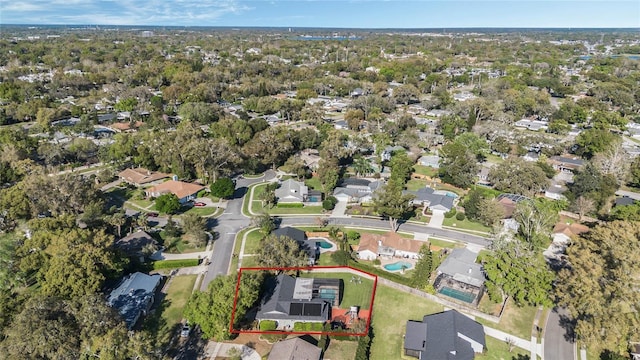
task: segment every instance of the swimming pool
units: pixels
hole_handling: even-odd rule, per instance
[[[408,262],[402,261],[401,261],[389,264],[383,266],[385,270],[390,271],[398,271],[404,269],[406,270],[412,268],[412,264]]]
[[[439,291],[439,293],[449,297],[469,303],[471,303],[475,300],[476,296],[475,294],[458,290],[447,287],[442,287]]]
[[[323,249],[331,249],[333,246],[333,244],[325,240],[316,240],[316,245]]]

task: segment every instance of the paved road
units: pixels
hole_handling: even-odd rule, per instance
[[[399,226],[399,231],[427,234],[434,237],[455,240],[482,246],[485,247],[492,243],[486,238],[457,231],[446,229],[441,229],[429,227],[425,225],[410,223],[404,223]],[[361,218],[330,218],[328,226],[335,225],[339,225],[367,227],[376,228],[389,229],[389,222],[385,220]],[[290,225],[311,225],[315,224],[315,217],[283,217],[279,226]]]
[[[571,340],[571,335],[567,336],[567,332],[564,326],[563,316],[567,315],[566,311],[562,309],[550,311],[545,327],[544,334],[544,360],[571,360],[575,359],[575,345]]]
[[[218,276],[227,274],[233,252],[234,242],[236,233],[250,225],[250,219],[242,214],[242,210],[243,198],[247,191],[248,186],[254,183],[270,180],[276,176],[275,172],[271,171],[267,171],[263,177],[255,179],[249,179],[241,178],[237,180],[236,187],[236,191],[233,199],[228,201],[225,211],[220,217],[208,219],[208,226],[214,230],[218,235],[218,239],[214,241],[213,251],[211,255],[211,263],[203,279],[201,286],[201,290],[205,290],[210,282]]]

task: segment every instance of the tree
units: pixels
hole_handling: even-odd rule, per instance
[[[353,171],[355,172],[356,176],[366,176],[372,173],[373,169],[370,162],[365,158],[361,156],[355,158],[353,163],[352,164]]]
[[[630,166],[630,170],[629,185],[635,186],[636,187],[640,187],[640,157],[636,157]]]
[[[547,306],[551,305],[550,297],[554,275],[540,252],[530,251],[527,245],[517,240],[508,240],[494,243],[495,248],[493,253],[483,258],[483,268],[487,278],[487,286],[497,286],[507,295],[512,297],[519,306],[529,305],[534,306],[542,305]]]
[[[253,226],[258,227],[260,231],[263,235],[264,238],[271,233],[276,227],[275,221],[273,217],[271,217],[268,213],[264,212],[260,214],[252,217],[251,222]]]
[[[420,249],[418,256],[419,260],[416,264],[415,269],[412,276],[411,283],[412,286],[419,289],[423,289],[427,284],[428,286],[430,278],[433,268],[433,256],[428,244],[423,244]]]
[[[548,180],[543,170],[534,163],[528,162],[520,158],[510,158],[496,166],[492,167],[489,173],[489,181],[493,184],[496,189],[501,191],[523,195],[531,197],[543,191],[548,186]]]
[[[220,178],[214,182],[211,186],[211,194],[219,198],[223,198],[227,199],[233,196],[235,189],[235,185],[232,179],[226,178]]]
[[[237,276],[233,275],[216,277],[209,285],[206,291],[202,292],[198,291],[194,292],[184,308],[184,316],[191,323],[198,324],[203,334],[203,338],[221,341],[230,339],[229,327],[234,306],[234,300],[236,288]],[[260,272],[244,272],[240,279],[238,299],[235,305],[234,327],[244,318],[247,311],[258,299],[264,275]]]
[[[318,177],[320,181],[324,192],[329,193],[333,191],[337,184],[340,178],[340,170],[337,159],[332,157],[333,158],[322,158],[319,162],[317,172]]]
[[[441,157],[440,162],[439,174],[445,182],[464,188],[468,187],[475,183],[476,176],[479,169],[475,155],[465,146],[457,142],[454,142],[444,145],[440,152]]]
[[[357,131],[359,131],[362,123],[364,119],[364,112],[360,109],[351,109],[346,112],[344,118],[350,130]]]
[[[521,201],[516,204],[516,208],[513,214],[513,218],[519,225],[518,230],[526,242],[533,249],[539,247],[544,243],[544,239],[549,237],[552,227],[557,222],[558,214],[550,202],[543,199],[538,199],[534,200],[529,200]]]
[[[505,212],[503,206],[498,203],[495,199],[482,198],[478,205],[478,211],[476,219],[485,226],[492,227],[502,219],[505,217]]]
[[[273,235],[265,238],[261,241],[261,246],[258,250],[257,256],[257,262],[260,266],[273,268],[274,267],[300,267],[308,264],[308,257],[305,251],[301,249],[299,243],[287,236],[277,236]]]
[[[640,222],[622,221],[615,221],[597,226],[581,236],[577,237],[567,249],[567,260],[570,266],[560,271],[556,284],[556,294],[560,305],[565,306],[576,322],[575,331],[578,339],[597,349],[610,349],[617,353],[627,355],[627,340],[640,333],[640,318],[636,315],[640,310],[640,293],[637,288],[640,265]]]
[[[196,246],[205,246],[208,239],[208,236],[206,232],[207,228],[206,223],[206,219],[196,214],[192,213],[188,213],[182,216],[182,227],[184,230],[185,235],[188,235]]]
[[[402,195],[402,186],[390,182],[376,192],[373,201],[375,210],[379,215],[388,219],[392,231],[395,232],[398,227],[398,220],[402,219],[409,215],[409,214],[412,209],[410,202],[413,199],[413,195],[408,194]]]
[[[157,210],[163,213],[168,214],[174,214],[180,209],[181,205],[176,195],[172,193],[167,194],[163,194],[156,198],[155,202],[155,206]]]
[[[580,196],[573,202],[572,209],[574,211],[579,215],[579,220],[582,221],[583,217],[588,213],[595,210],[595,204],[593,200],[589,198],[584,196]]]
[[[587,158],[591,158],[597,154],[604,152],[620,141],[620,137],[614,134],[607,129],[600,127],[594,127],[581,132],[576,139],[576,145],[578,145],[578,149],[576,153]]]
[[[414,161],[410,159],[405,151],[400,151],[394,153],[390,161],[389,160],[389,165],[391,168],[391,173],[389,181],[392,181],[404,185],[410,177],[413,171],[413,167]]]

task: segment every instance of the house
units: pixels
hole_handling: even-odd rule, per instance
[[[574,172],[582,168],[584,164],[583,160],[577,157],[572,157],[568,156],[554,156],[548,159],[548,163],[552,165],[555,170],[563,171]]]
[[[206,189],[202,185],[174,180],[170,180],[147,189],[145,191],[147,197],[158,197],[164,194],[172,193],[177,196],[181,204],[185,203],[196,198],[199,191]]]
[[[117,176],[123,181],[138,187],[145,185],[159,184],[161,182],[165,179],[170,177],[170,174],[158,172],[151,171],[144,168],[129,168],[122,171]]]
[[[426,209],[428,208],[433,211],[449,212],[453,207],[455,198],[447,192],[435,190],[426,186],[416,191],[403,191],[404,194],[411,194],[416,197],[410,202],[414,206],[421,206]]]
[[[401,151],[405,151],[405,148],[401,146],[387,146],[381,153],[381,157],[382,161],[387,161],[391,160],[391,158],[394,152]]]
[[[334,128],[339,130],[348,129],[348,124],[346,121],[342,120],[336,120],[338,121],[334,121]]]
[[[298,337],[276,342],[269,353],[268,360],[319,360],[321,356],[322,350],[316,346]]]
[[[511,218],[515,210],[516,206],[518,202],[526,200],[530,200],[529,198],[522,195],[505,193],[497,196],[496,200],[502,207],[504,211],[504,218],[506,219]]]
[[[373,193],[384,184],[382,181],[370,181],[365,179],[347,178],[342,181],[339,187],[334,188],[334,196],[340,201],[344,201],[350,203],[357,203],[361,204],[365,203],[369,203],[373,201]]]
[[[625,196],[621,197],[617,197],[615,200],[615,205],[616,207],[621,206],[626,206],[633,205],[635,202],[632,198]]]
[[[552,232],[552,242],[549,246],[543,253],[546,259],[551,260],[555,260],[562,259],[565,253],[566,248],[570,243],[572,238],[589,231],[589,227],[576,223],[569,224],[560,222],[561,223],[556,224]]]
[[[477,177],[478,177],[477,184],[482,185],[491,186],[490,177],[491,166],[490,163],[483,163],[478,172]]]
[[[555,181],[552,181],[548,188],[545,191],[545,197],[550,199],[557,200],[561,200],[567,198],[562,194],[565,193],[568,189],[560,183]]]
[[[308,191],[308,187],[302,182],[297,181],[292,179],[287,179],[281,183],[280,187],[275,190],[275,195],[277,198],[278,203],[301,203],[307,201]]]
[[[455,310],[449,310],[443,312],[425,316],[421,322],[411,320],[407,321],[404,343],[405,355],[414,357],[424,360],[473,360],[476,353],[482,353],[486,347],[484,328],[481,324]]]
[[[536,162],[538,161],[540,157],[540,153],[538,152],[533,151],[529,151],[523,157],[522,156],[523,160],[531,162]]]
[[[272,233],[273,235],[278,237],[283,236],[288,237],[296,241],[300,246],[300,248],[306,252],[308,257],[308,265],[313,266],[319,257],[320,253],[320,247],[317,245],[315,240],[309,240],[307,237],[305,232],[299,229],[292,227],[287,227],[276,228]]]
[[[471,251],[465,248],[458,248],[453,250],[436,270],[437,276],[434,282],[434,287],[438,293],[471,304],[477,304],[482,296],[484,289],[484,284],[485,278],[481,264],[476,263],[477,253]]]
[[[319,166],[319,161],[322,159],[320,158],[318,150],[314,149],[305,149],[300,152],[299,155],[301,159],[307,167],[313,171],[317,170]]]
[[[146,315],[154,303],[155,293],[161,282],[161,275],[158,274],[152,275],[136,272],[125,277],[115,289],[109,295],[107,301],[109,305],[117,310],[123,318],[129,331],[133,328],[141,316]]]
[[[375,260],[378,256],[391,257],[400,257],[417,259],[420,249],[427,242],[405,238],[394,232],[390,232],[385,234],[362,233],[357,250],[358,258],[364,260]]]
[[[537,131],[544,130],[548,129],[548,122],[537,120],[524,119],[517,121],[513,126],[525,128],[532,131]]]
[[[358,97],[363,95],[364,94],[364,90],[361,88],[355,88],[350,94],[351,97]]]
[[[429,116],[439,118],[443,116],[451,115],[453,113],[452,112],[448,110],[434,109],[433,109],[428,111],[427,110],[426,115]]]
[[[120,239],[115,241],[114,246],[117,249],[121,251],[129,257],[139,257],[143,263],[145,256],[150,255],[148,252],[155,252],[158,248],[158,242],[146,232],[142,230],[130,234]]]
[[[278,330],[288,330],[293,329],[296,322],[327,322],[331,317],[331,307],[340,303],[340,291],[343,286],[341,279],[295,278],[285,274],[281,274],[276,277],[268,279],[265,284],[265,291],[255,318],[260,321],[265,320],[276,321]]]
[[[439,164],[440,158],[438,155],[427,155],[420,157],[418,160],[418,164],[424,166],[433,167],[431,168],[437,169],[439,168]]]

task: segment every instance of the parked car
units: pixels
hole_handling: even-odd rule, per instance
[[[188,324],[188,323],[184,325],[183,326],[181,330],[180,336],[183,337],[188,337],[190,333],[190,328]]]
[[[202,207],[206,206],[206,203],[202,202],[194,202],[194,206],[197,207]]]
[[[151,212],[147,213],[148,217],[157,217],[160,215],[156,212]]]

